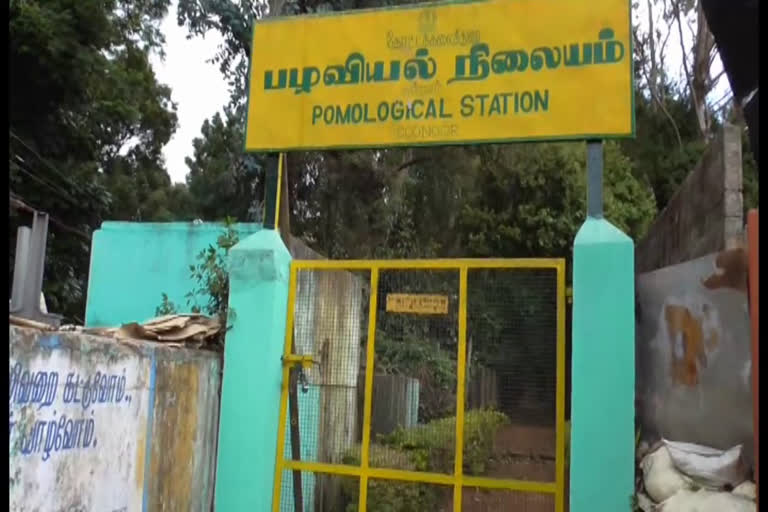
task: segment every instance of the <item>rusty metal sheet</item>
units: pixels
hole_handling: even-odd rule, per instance
[[[637,411],[644,437],[664,437],[671,440],[692,442],[724,449],[743,443],[751,454],[752,441],[751,356],[748,302],[746,293],[747,259],[744,249],[733,249],[640,275],[637,279]]]

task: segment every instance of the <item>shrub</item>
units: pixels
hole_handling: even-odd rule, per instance
[[[439,496],[433,486],[424,484],[385,480],[369,479],[368,487],[367,512],[420,512],[434,508],[438,501]],[[411,462],[408,453],[386,446],[371,443],[369,461],[371,467],[388,468],[412,471],[416,469],[415,465]],[[355,478],[343,478],[342,487],[347,503],[346,512],[358,512],[359,480]],[[342,456],[342,463],[352,465],[360,465],[360,446],[356,445]]]
[[[449,473],[453,471],[455,447],[455,432],[456,420],[454,416],[433,421],[425,425],[406,429],[399,429],[389,435],[382,438],[382,443],[411,453],[411,460],[416,466],[418,470]],[[503,413],[491,410],[472,410],[465,413],[464,430],[464,454],[463,459],[464,473],[472,475],[481,475],[487,470],[485,466],[492,452],[495,434],[500,427],[509,421]]]
[[[371,444],[369,462],[371,467],[446,473],[453,473],[455,448],[455,416],[432,421],[426,424],[406,429],[401,428],[386,436],[380,436],[376,443]],[[435,509],[442,501],[445,492],[441,487],[426,484],[370,479],[368,490],[368,512],[420,512]],[[464,432],[464,473],[474,475],[482,475],[486,470],[486,464],[492,454],[494,438],[498,429],[509,421],[502,413],[490,410],[474,410],[465,413]],[[347,478],[342,485],[345,495],[349,501],[345,512],[356,512],[359,493],[358,479]],[[343,455],[342,462],[349,465],[360,465],[360,446],[356,445]]]

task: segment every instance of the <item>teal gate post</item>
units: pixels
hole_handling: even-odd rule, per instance
[[[245,512],[266,511],[271,509],[281,390],[282,372],[280,361],[283,352],[286,326],[291,255],[275,229],[264,229],[243,240],[231,249],[229,258],[230,272],[229,308],[234,314],[231,331],[227,332],[224,356],[215,497],[215,509],[224,512]]]
[[[615,511],[631,510],[629,501],[634,493],[635,450],[634,446],[635,384],[634,243],[629,237],[602,217],[602,142],[589,141],[587,145],[588,198],[587,218],[577,234],[574,244],[573,279],[572,376],[570,480],[570,512]]]

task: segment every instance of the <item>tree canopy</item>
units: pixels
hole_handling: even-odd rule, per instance
[[[151,51],[162,51],[163,39],[158,27],[169,6],[168,0],[59,0],[31,1],[11,0],[9,8],[10,189],[13,196],[35,209],[49,213],[57,222],[50,225],[45,290],[50,310],[62,313],[70,320],[82,319],[91,233],[103,219],[130,220],[165,220],[178,217],[188,199],[186,192],[172,187],[160,152],[176,129],[177,120],[169,86],[158,83],[148,58]],[[11,210],[10,255],[13,262],[16,226],[30,222],[24,212]]]
[[[90,235],[103,219],[147,221],[235,219],[242,222],[261,220],[265,178],[265,155],[242,152],[252,19],[276,13],[287,15],[387,6],[388,0],[212,0],[179,0],[171,13],[169,0],[11,0],[9,9],[10,163],[11,193],[35,208],[49,213],[70,231],[51,226],[45,290],[51,310],[64,313],[71,319],[82,318]],[[570,256],[572,240],[585,214],[585,150],[582,142],[345,151],[318,151],[290,154],[287,162],[291,232],[331,258]],[[658,210],[665,206],[724,119],[741,123],[740,112],[727,101],[713,101],[710,94],[721,77],[712,74],[713,45],[697,1],[648,1],[649,23],[635,26],[636,114],[637,138],[605,143],[605,207],[606,217],[636,239],[642,236]],[[157,80],[149,56],[164,49],[159,23],[169,13],[195,38],[215,30],[224,40],[214,59],[231,92],[223,111],[206,120],[186,162],[189,170],[185,183],[171,184],[161,153],[178,126],[170,88]],[[757,205],[757,173],[745,145],[745,207]],[[669,62],[669,32],[682,34],[685,69],[679,73]],[[27,222],[23,212],[13,210],[9,250],[13,258],[16,225]]]

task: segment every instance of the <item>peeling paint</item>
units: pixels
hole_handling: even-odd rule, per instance
[[[10,327],[9,365],[9,417],[19,419],[10,429],[10,468],[19,484],[11,487],[10,510],[67,510],[72,507],[83,507],[87,510],[111,510],[123,507],[140,511],[141,505],[131,485],[124,482],[123,469],[135,465],[135,457],[121,457],[126,452],[132,455],[137,432],[141,432],[146,421],[147,396],[144,363],[128,353],[109,354],[116,348],[105,345],[92,345],[92,340],[80,340],[76,334],[47,335],[37,331]],[[89,485],[96,478],[99,485]]]
[[[10,511],[29,510],[140,511],[210,510],[212,505],[221,363],[220,355],[212,352],[164,347],[157,344],[132,340],[119,341],[76,333],[59,333],[52,335],[29,329],[10,327],[9,381],[11,386],[9,402],[10,433],[9,466]],[[151,361],[157,359],[158,369],[155,380],[151,379]]]

